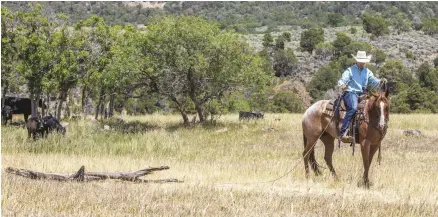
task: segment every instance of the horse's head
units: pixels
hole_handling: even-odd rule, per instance
[[[377,128],[381,130],[383,130],[387,127],[387,123],[389,120],[389,108],[390,102],[388,98],[387,99],[388,93],[387,89],[385,92],[375,93],[373,93],[370,99],[369,108],[368,108],[370,119],[375,119],[378,123]]]

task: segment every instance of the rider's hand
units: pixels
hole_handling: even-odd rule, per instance
[[[380,80],[380,83],[384,83],[382,84],[387,83],[387,79],[383,78]]]
[[[340,86],[341,90],[343,90],[348,86],[345,84],[343,84]]]

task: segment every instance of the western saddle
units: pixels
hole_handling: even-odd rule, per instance
[[[364,122],[367,118],[364,111],[366,107],[368,101],[367,92],[359,95],[357,111],[353,116],[348,129],[347,130],[347,135],[353,138],[351,144],[354,150],[354,144],[359,142],[359,128],[360,124]],[[343,98],[343,94],[336,99],[331,99],[324,110],[324,113],[332,117],[337,127],[337,133],[339,138],[340,132],[340,124],[344,118],[347,112],[345,104]],[[340,147],[340,140],[339,145]]]

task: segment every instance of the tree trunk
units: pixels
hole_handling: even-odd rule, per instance
[[[99,99],[97,105],[95,109],[95,120],[97,120],[99,115],[100,109],[102,103],[104,92],[103,88],[102,88],[99,95]]]
[[[87,87],[85,84],[82,88],[82,92],[81,105],[81,110],[83,114],[84,118],[87,114],[86,106],[87,96],[88,98],[87,93]]]
[[[179,103],[175,97],[170,97],[173,102],[177,105],[177,108],[181,114],[183,118],[184,124],[185,126],[189,126],[190,124],[189,119],[186,112],[185,107]]]
[[[103,98],[100,109],[101,119],[106,119],[107,117],[107,109],[106,96],[104,93]]]
[[[199,118],[199,119],[201,123],[205,121],[205,118],[203,113],[202,106],[198,101],[194,101],[195,105],[195,110],[196,108]]]
[[[204,115],[202,109],[202,104],[197,100],[195,92],[196,88],[196,85],[193,78],[193,74],[191,68],[190,68],[188,72],[188,79],[190,82],[190,97],[192,101],[193,101],[195,105],[195,110],[196,108],[199,118],[199,120],[201,123],[205,121]]]
[[[63,102],[65,101],[66,96],[66,92],[62,90],[61,90],[59,94],[58,103],[57,107],[56,118],[57,120],[61,120],[61,115]]]
[[[5,81],[4,82],[4,86],[2,94],[1,103],[1,107],[5,106],[4,105],[4,101],[5,101],[6,94],[9,88],[9,82]]]
[[[109,117],[111,118],[114,114],[114,109],[115,93],[113,93],[110,95],[109,110]]]
[[[51,115],[50,110],[50,95],[48,92],[46,95],[46,101],[47,105],[46,103],[47,107],[46,114],[49,115]]]

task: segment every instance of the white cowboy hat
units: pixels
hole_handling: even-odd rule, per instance
[[[357,51],[357,55],[355,56],[352,54],[351,54],[356,61],[356,62],[363,63],[369,63],[371,59],[372,55],[367,56],[365,51]]]

